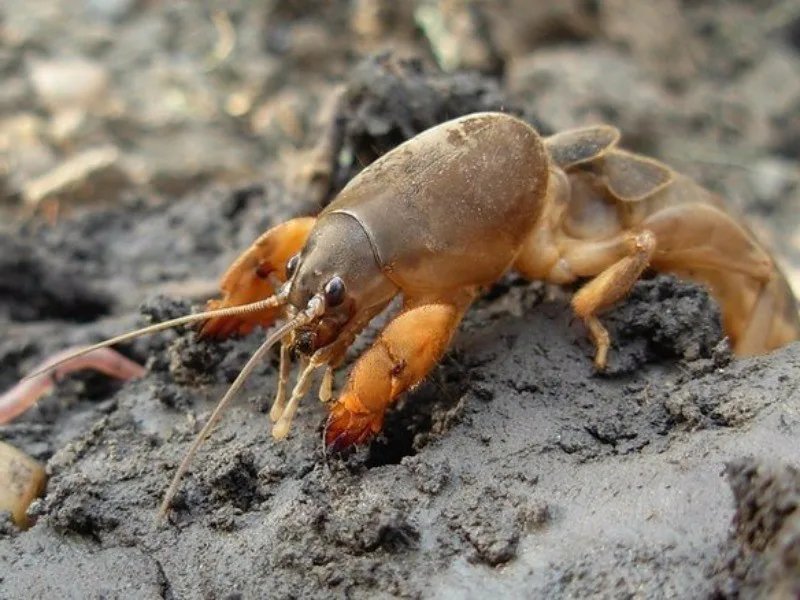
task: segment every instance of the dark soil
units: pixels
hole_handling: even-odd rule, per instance
[[[47,463],[51,476],[45,497],[31,508],[39,522],[27,533],[8,532],[0,542],[4,596],[46,597],[68,589],[74,596],[156,595],[221,597],[230,594],[286,596],[431,596],[635,594],[695,595],[775,583],[776,561],[792,561],[790,542],[770,542],[781,528],[739,510],[738,529],[768,527],[766,533],[740,533],[727,541],[735,507],[723,474],[731,461],[798,460],[798,345],[764,358],[732,361],[721,335],[715,306],[702,290],[661,277],[639,283],[629,301],[607,317],[616,343],[609,375],[593,374],[590,343],[561,300],[544,301],[541,288],[509,277],[470,312],[450,353],[430,378],[390,415],[384,435],[368,447],[346,457],[324,457],[320,440],[324,409],[309,397],[287,442],[272,442],[265,413],[275,388],[275,364],[264,365],[203,451],[185,481],[168,524],[155,524],[155,507],[192,436],[259,337],[216,345],[197,342],[189,330],[142,339],[123,350],[150,366],[147,378],[121,386],[91,375],[71,378],[25,417],[3,428],[4,438]],[[158,286],[159,275],[132,265],[169,268],[173,277],[188,278],[205,263],[231,258],[244,223],[282,220],[263,192],[220,191],[151,209],[138,202],[78,218],[53,231],[32,233],[43,256],[59,247],[62,260],[78,240],[93,247],[80,264],[88,282],[113,296],[117,277],[142,290]],[[36,357],[61,346],[99,338],[134,324],[134,318],[104,318],[91,324],[15,323],[2,347],[5,380],[21,375]],[[759,503],[785,514],[788,500],[759,495],[761,487],[730,466],[739,503]],[[141,309],[145,316],[161,319],[186,312],[190,304],[155,294]],[[151,262],[159,239],[169,246],[170,265]],[[741,549],[728,571],[718,563],[731,546]],[[116,236],[90,236],[99,228]]]
[[[596,375],[584,327],[571,316],[566,295],[509,275],[472,308],[442,364],[388,415],[384,433],[368,446],[342,456],[325,456],[321,441],[324,407],[309,395],[286,442],[271,440],[267,412],[276,387],[276,356],[257,370],[186,476],[167,523],[156,523],[156,508],[179,461],[221,394],[259,342],[260,336],[214,344],[197,341],[189,328],[140,339],[120,349],[149,368],[146,378],[121,385],[94,374],[72,375],[25,416],[0,429],[1,438],[46,463],[50,477],[45,495],[29,509],[36,525],[23,533],[0,517],[0,598],[222,598],[747,597],[797,594],[800,532],[800,344],[754,359],[734,360],[722,335],[716,306],[702,289],[662,276],[642,280],[625,303],[604,317],[614,340],[608,373]],[[377,154],[439,120],[486,108],[515,111],[547,131],[582,124],[598,116],[622,128],[630,146],[671,161],[728,196],[734,206],[748,213],[796,267],[797,181],[789,155],[800,97],[785,72],[800,72],[794,13],[780,3],[657,3],[682,9],[676,21],[639,2],[551,3],[571,10],[510,1],[495,13],[476,7],[467,41],[435,30],[422,12],[415,29],[401,9],[384,14],[394,44],[422,49],[426,64],[380,55],[356,66],[343,43],[305,47],[295,37],[320,21],[342,30],[341,3],[327,3],[309,18],[309,3],[291,2],[257,22],[242,8],[232,14],[241,34],[260,23],[267,35],[255,47],[247,36],[236,51],[296,75],[280,80],[297,95],[331,89],[308,65],[321,63],[349,86],[334,104],[325,129],[315,130],[322,185],[304,192],[268,175],[244,184],[200,185],[220,173],[217,164],[182,178],[180,168],[137,187],[93,208],[76,209],[52,228],[37,220],[0,229],[0,386],[6,388],[51,352],[185,313],[215,293],[216,277],[266,227],[316,208]],[[158,8],[130,4],[107,18],[143,44]],[[454,66],[477,68],[485,73],[446,75],[427,64],[453,46],[482,50]],[[246,163],[254,144],[268,174],[279,170],[273,151],[248,140],[233,154]],[[227,125],[204,139],[216,156],[243,123]],[[164,9],[182,44],[192,45],[180,23],[200,17]],[[236,61],[225,74],[229,83],[249,72]],[[20,63],[14,46],[3,68],[10,73]],[[309,124],[316,99],[299,103]],[[353,350],[361,351],[378,329],[375,324]],[[119,120],[106,133],[132,132]],[[722,159],[748,167],[720,167]],[[748,89],[746,111],[738,91]],[[662,48],[678,48],[666,61]]]

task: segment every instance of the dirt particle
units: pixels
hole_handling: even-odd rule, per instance
[[[415,456],[403,458],[402,464],[411,473],[416,488],[422,493],[433,496],[438,495],[447,484],[450,479],[452,469],[447,463],[443,464],[432,464],[420,459]]]
[[[46,516],[47,523],[62,533],[72,533],[94,539],[98,539],[118,526],[119,520],[105,509],[106,498],[97,492],[95,486],[82,475],[68,475],[59,479],[59,484],[47,495],[43,506],[39,507],[37,517]]]
[[[331,159],[329,183],[321,198],[324,204],[363,168],[396,146],[434,125],[453,118],[471,113],[491,110],[518,113],[513,104],[504,94],[494,80],[471,73],[464,73],[453,76],[446,75],[416,59],[404,59],[388,54],[380,54],[363,61],[351,73],[345,90],[339,102],[326,143],[332,146],[325,151]]]
[[[521,534],[529,527],[534,528],[546,522],[549,513],[545,504],[528,505],[526,500],[508,494],[498,488],[489,486],[484,488],[480,495],[468,502],[464,511],[450,510],[443,513],[449,525],[469,547],[467,557],[470,562],[483,563],[493,567],[509,562],[516,557]]]
[[[407,508],[401,500],[369,495],[363,495],[358,503],[345,502],[333,507],[323,518],[323,529],[325,537],[357,554],[370,553],[380,549],[391,554],[405,551],[416,546],[420,536],[418,530],[408,518]]]
[[[237,448],[235,444],[229,444],[226,448],[215,453],[208,461],[208,467],[204,469],[203,486],[211,495],[211,500],[215,505],[224,504],[229,504],[242,511],[248,510],[256,503],[262,500],[263,496],[260,490],[258,472],[254,454],[249,449]]]
[[[636,285],[630,296],[606,317],[616,349],[610,353],[609,366],[604,374],[611,376],[632,373],[644,363],[678,358],[688,361],[714,357],[723,361],[718,345],[724,336],[717,306],[705,289],[700,286],[678,280],[670,276],[660,275],[652,279],[643,281]]]
[[[795,466],[772,461],[768,462],[746,458],[727,464],[726,474],[733,492],[736,510],[733,521],[734,529],[727,556],[717,567],[715,595],[720,598],[735,597],[769,597],[782,598],[797,597],[800,592],[800,473]]]

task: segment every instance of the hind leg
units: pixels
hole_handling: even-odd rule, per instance
[[[740,276],[733,281],[739,285],[728,285],[724,295],[723,315],[728,322],[733,321],[733,326],[728,328],[734,352],[740,356],[750,356],[764,353],[783,346],[800,338],[800,320],[798,316],[796,302],[783,277],[776,276],[766,283],[754,279]],[[730,278],[732,275],[725,273],[723,277]],[[741,297],[742,301],[734,302]]]
[[[737,355],[748,356],[763,352],[767,344],[776,307],[776,300],[770,284],[763,284],[755,282],[759,289],[752,309],[749,315],[749,321],[741,336],[735,343],[734,350]]]
[[[267,298],[275,293],[276,283],[286,281],[285,267],[288,260],[302,249],[316,220],[312,217],[301,217],[280,224],[270,229],[258,238],[245,252],[241,254],[226,272],[221,280],[222,298],[208,302],[207,310],[243,305]],[[232,317],[212,318],[205,322],[200,331],[200,336],[220,339],[235,335],[244,335],[252,331],[255,326],[270,326],[279,313],[279,307]]]
[[[652,261],[653,267],[659,271],[683,273],[690,279],[708,285],[721,308],[726,331],[736,354],[742,356],[764,353],[800,338],[800,326],[794,297],[785,280],[769,255],[750,233],[725,213],[713,206],[690,204],[664,209],[649,217],[645,224],[658,235],[659,249]]]
[[[563,243],[563,248],[559,253],[560,257],[551,264],[543,277],[540,265],[536,265],[532,270],[527,269],[536,260],[529,255],[521,255],[514,266],[522,275],[542,278],[552,283],[566,284],[585,277],[594,277],[576,293],[572,300],[573,311],[584,321],[596,349],[594,364],[600,371],[606,367],[610,336],[597,316],[625,297],[648,266],[656,247],[656,238],[649,230],[644,232],[623,234],[607,240],[593,242],[578,240],[569,240]],[[536,253],[542,250],[529,248]]]
[[[579,290],[572,299],[572,306],[577,316],[582,318],[587,327],[596,348],[594,364],[598,370],[604,370],[607,364],[607,355],[610,344],[609,334],[597,316],[628,295],[633,286],[648,266],[656,245],[655,237],[647,231],[635,236],[631,241],[631,253],[602,271],[593,279]]]

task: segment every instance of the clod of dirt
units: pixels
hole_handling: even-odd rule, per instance
[[[800,596],[800,471],[794,466],[772,461],[760,461],[749,458],[727,464],[726,473],[734,495],[736,511],[733,521],[734,528],[731,541],[733,548],[727,561],[721,566],[716,593],[717,597],[753,597],[792,598]]]
[[[157,295],[148,299],[140,305],[139,309],[140,313],[152,323],[157,323],[180,317],[191,313],[191,305],[184,299],[168,297],[163,295]],[[183,328],[188,329],[185,325]]]
[[[411,456],[403,459],[402,463],[409,471],[412,475],[415,486],[420,492],[433,496],[437,495],[444,489],[451,477],[452,473],[452,469],[448,463],[434,464],[420,460],[416,457]]]
[[[0,537],[6,536],[10,536],[16,534],[20,532],[19,528],[14,524],[11,513],[8,511],[0,511]]]
[[[361,497],[353,497],[351,501],[338,503],[324,515],[322,529],[326,538],[338,545],[345,546],[350,551],[357,554],[373,552],[380,549],[389,553],[396,553],[417,547],[420,534],[409,515],[409,508],[406,503],[387,496],[378,496],[372,494]]]
[[[659,275],[652,279],[643,281],[637,284],[628,298],[613,311],[607,319],[617,351],[613,352],[606,374],[617,375],[633,373],[647,362],[678,358],[688,362],[717,357],[717,362],[726,360],[715,350],[724,336],[717,305],[703,287],[680,281],[671,276]]]
[[[58,510],[51,513],[50,523],[55,530],[65,534],[70,533],[97,539],[100,534],[115,530],[118,524],[118,518],[102,509],[102,505],[107,499],[92,489],[87,478],[81,475],[66,476],[62,481],[62,485],[47,498],[47,506],[58,506]],[[40,510],[47,510],[41,505],[36,505],[32,511],[35,517]]]
[[[169,362],[169,373],[176,382],[213,382],[213,370],[224,360],[224,355],[219,352],[219,347],[199,340],[194,336],[179,337],[169,348],[168,352]]]
[[[496,566],[506,563],[516,557],[520,538],[526,531],[544,525],[549,518],[549,511],[546,504],[529,504],[524,498],[510,497],[507,493],[492,486],[487,486],[479,495],[466,503],[461,511],[445,511],[444,516],[450,526],[471,549],[467,559],[472,562]]]
[[[258,465],[252,452],[246,449],[236,448],[235,444],[231,444],[226,450],[211,458],[208,470],[210,471],[205,487],[211,494],[211,499],[214,504],[231,504],[238,509],[244,511],[249,510],[252,505],[262,499],[262,495],[258,487]]]
[[[321,200],[326,205],[340,189],[361,170],[382,155],[426,129],[453,118],[479,111],[501,111],[516,114],[522,112],[510,102],[494,80],[472,73],[446,74],[424,65],[422,61],[414,59],[399,59],[390,54],[382,54],[362,61],[352,72],[345,89],[338,101],[330,130],[321,149],[331,162],[328,185],[323,189]]]

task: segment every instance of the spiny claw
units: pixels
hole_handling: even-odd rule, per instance
[[[333,406],[325,428],[325,443],[329,452],[339,452],[355,445],[365,444],[377,433],[381,430],[383,423],[383,414],[367,413],[358,413],[352,412],[340,401]]]

